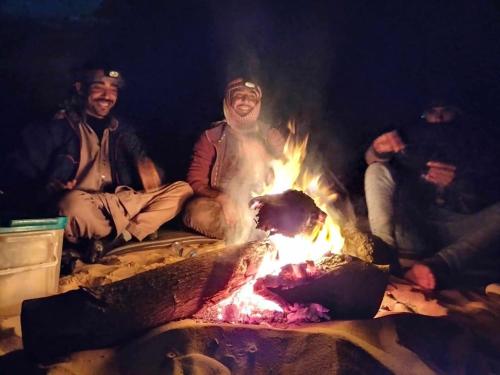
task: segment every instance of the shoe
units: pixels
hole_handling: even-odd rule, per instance
[[[75,268],[77,260],[81,258],[81,257],[80,253],[76,250],[72,248],[64,248],[62,252],[61,262],[60,275],[62,276],[66,276],[72,274]]]
[[[400,262],[398,258],[398,249],[388,244],[378,237],[372,234],[371,238],[373,245],[374,249],[373,256],[373,263],[381,265],[385,265],[389,267],[389,273],[393,275],[398,277],[402,277],[403,275]]]
[[[118,247],[123,246],[126,242],[122,235],[120,235],[114,239],[105,238],[99,239],[93,239],[89,240],[85,248],[83,260],[88,263],[95,263],[112,250]]]

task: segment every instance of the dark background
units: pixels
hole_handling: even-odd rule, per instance
[[[435,96],[452,94],[475,120],[471,125],[482,131],[498,131],[500,109],[500,5],[494,0],[420,1],[416,2],[359,0],[311,1],[233,1],[31,0],[2,0],[0,4],[0,102],[2,154],[14,147],[21,128],[31,122],[50,118],[67,94],[75,70],[87,60],[101,59],[114,63],[125,75],[127,87],[120,95],[117,111],[134,121],[148,144],[152,155],[172,179],[184,178],[193,142],[210,122],[221,119],[223,89],[228,80],[243,73],[251,74],[262,82],[264,97],[264,117],[269,122],[284,127],[289,119],[296,119],[302,132],[310,132],[312,149],[355,195],[362,190],[363,153],[375,135],[396,125],[417,120],[425,102]]]

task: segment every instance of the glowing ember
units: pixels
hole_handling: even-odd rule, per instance
[[[275,179],[261,190],[253,195],[257,196],[282,193],[290,189],[299,190],[310,196],[318,207],[328,215],[324,223],[318,224],[310,234],[299,234],[293,237],[288,237],[281,234],[274,234],[268,237],[276,249],[262,263],[254,280],[248,283],[236,293],[218,304],[218,319],[233,322],[246,321],[250,318],[260,318],[266,311],[283,312],[282,307],[278,304],[254,293],[255,280],[268,275],[278,275],[284,265],[299,264],[309,261],[317,262],[328,253],[339,254],[344,244],[344,240],[340,233],[340,227],[333,221],[337,216],[331,204],[337,199],[337,194],[331,191],[321,178],[321,173],[315,174],[305,168],[303,164],[306,155],[308,136],[301,140],[297,139],[294,126],[289,124],[290,133],[284,148],[284,158],[270,162]]]

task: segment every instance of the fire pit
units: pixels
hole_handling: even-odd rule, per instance
[[[284,268],[278,276],[269,276],[256,280],[253,286],[253,291],[259,296],[263,297],[273,309],[267,311],[265,306],[253,310],[243,307],[241,303],[235,302],[206,307],[198,312],[194,317],[207,321],[219,321],[256,324],[264,322],[276,326],[281,326],[292,323],[318,322],[333,319],[368,319],[373,317],[378,311],[388,280],[388,273],[381,271],[378,267],[349,256],[336,256],[326,260],[318,268],[312,264],[290,265]]]
[[[273,162],[275,181],[264,188],[249,203],[258,211],[257,226],[269,233],[267,240],[249,243],[207,253],[157,268],[111,284],[68,292],[63,294],[24,302],[21,317],[25,350],[39,361],[47,361],[78,350],[110,346],[167,322],[192,317],[215,322],[265,323],[279,325],[335,319],[356,319],[373,317],[378,310],[387,282],[387,275],[376,266],[352,257],[352,241],[345,241],[336,214],[330,203],[336,198],[336,194],[323,185],[320,178],[301,171],[307,140],[294,143],[290,137],[285,147],[285,158]]]
[[[239,305],[234,320],[209,313],[225,307],[224,298],[234,302],[234,295],[250,284],[265,256],[275,251],[269,242],[260,242],[210,252],[139,274],[127,279],[92,289],[81,289],[54,296],[24,301],[21,316],[25,351],[41,362],[50,361],[75,351],[110,346],[167,322],[194,316],[213,321],[230,320],[251,323],[265,322],[282,327],[284,324],[342,318],[365,318],[373,316],[380,304],[386,284],[386,275],[373,265],[347,257],[339,256],[334,259],[331,271],[318,272],[306,282],[289,283],[285,275],[289,270],[285,269],[280,282],[271,277],[257,279],[259,294],[270,298],[274,305],[283,311],[280,315],[276,310],[262,311],[263,317],[255,319],[255,313],[241,314]]]

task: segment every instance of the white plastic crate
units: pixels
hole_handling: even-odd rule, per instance
[[[4,317],[19,314],[22,301],[26,299],[41,297],[57,293],[58,287],[63,239],[63,230],[66,222],[65,218],[56,218],[52,219],[13,221],[9,227],[0,227],[0,316]]]

